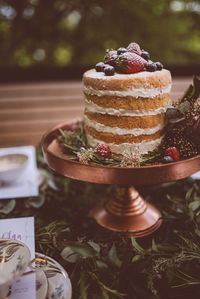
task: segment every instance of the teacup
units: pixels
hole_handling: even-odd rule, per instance
[[[30,262],[31,256],[29,248],[23,243],[17,240],[9,239],[1,239],[0,242],[0,299],[2,299],[8,295],[10,291],[10,287],[15,280],[21,276],[22,276]]]

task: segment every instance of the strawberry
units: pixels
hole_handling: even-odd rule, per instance
[[[109,158],[111,154],[111,151],[109,145],[105,143],[101,143],[96,147],[95,152],[95,153],[104,158]]]
[[[133,42],[129,44],[127,48],[127,51],[133,53],[138,54],[140,57],[142,52],[140,48],[140,47],[137,43]]]
[[[116,50],[110,50],[112,51],[108,51],[104,58],[104,62],[107,64],[112,65],[110,66],[115,66],[115,62],[117,58],[118,57],[117,52]]]
[[[145,66],[146,68],[147,62],[147,61],[135,53],[127,52],[118,56],[117,60],[116,61],[116,66],[118,71],[124,73],[135,73],[140,71],[144,69]]]
[[[174,161],[178,161],[180,160],[179,155],[179,153],[176,147],[172,147],[168,148],[165,152],[165,156],[169,156],[173,158]]]

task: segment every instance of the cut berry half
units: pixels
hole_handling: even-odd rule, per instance
[[[118,56],[117,60],[116,61],[116,66],[118,71],[124,73],[134,73],[138,72],[142,70],[146,67],[147,63],[148,62],[138,55],[134,53],[128,52],[127,52]]]
[[[95,153],[104,158],[109,158],[111,154],[111,151],[109,145],[105,143],[101,143],[96,147],[95,152]]]
[[[141,56],[141,51],[140,47],[137,43],[133,42],[129,44],[127,48],[127,51],[133,53],[137,54],[137,55]]]
[[[172,147],[168,148],[165,152],[165,156],[169,156],[173,158],[174,161],[178,161],[180,160],[179,153],[176,147]]]

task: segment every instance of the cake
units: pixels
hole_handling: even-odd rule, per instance
[[[156,69],[156,64],[154,63],[154,71],[150,68],[153,62],[149,63],[137,53],[131,53],[131,60],[133,56],[134,63],[129,63],[129,69],[119,68],[116,60],[123,56],[123,53],[115,53],[116,64],[113,59],[108,68],[114,68],[114,72],[106,72],[107,65],[101,68],[91,69],[85,72],[83,76],[83,90],[85,98],[84,124],[88,145],[94,148],[100,143],[104,143],[108,144],[112,152],[118,154],[122,154],[128,151],[134,153],[138,153],[145,154],[158,148],[164,135],[165,118],[166,106],[170,104],[171,76],[169,71],[162,68]],[[119,73],[121,69],[123,73]]]

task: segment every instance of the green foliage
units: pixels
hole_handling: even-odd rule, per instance
[[[112,0],[108,1],[94,0],[56,0],[52,1],[46,0],[1,0],[0,7],[0,66],[15,66],[26,67],[36,65],[48,66],[85,65],[93,64],[102,59],[107,48],[117,48],[121,46],[127,46],[129,42],[136,41],[145,49],[150,52],[153,60],[160,61],[170,64],[196,64],[200,57],[200,40],[199,31],[200,27],[199,16],[199,7],[197,1],[187,0],[178,1],[170,0],[155,0],[151,1],[145,0]]]
[[[36,225],[36,250],[53,257],[65,267],[72,281],[73,289],[73,298],[99,298],[114,299],[118,298],[139,299],[177,299],[189,297],[193,299],[199,299],[200,283],[200,181],[190,178],[180,181],[140,188],[140,193],[151,202],[159,208],[163,216],[163,223],[160,229],[154,234],[142,239],[136,239],[132,236],[108,231],[101,228],[89,217],[89,212],[94,205],[109,196],[113,190],[114,186],[108,186],[85,183],[64,178],[49,171],[38,148],[38,165],[40,169],[40,194],[38,199],[33,198],[16,200],[1,200],[0,218],[34,216]]]

